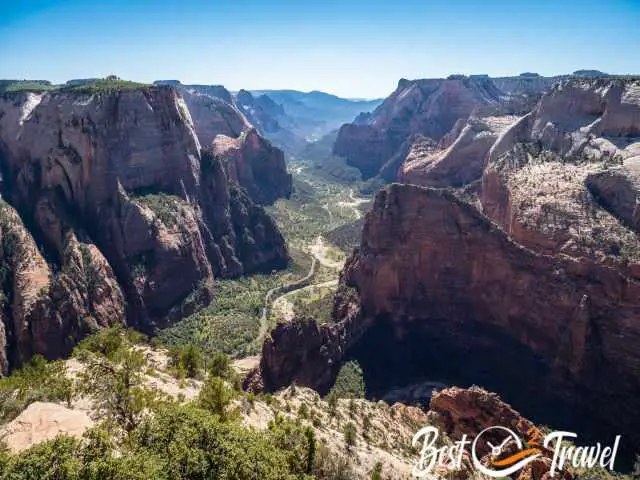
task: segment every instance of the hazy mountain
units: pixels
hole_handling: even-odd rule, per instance
[[[372,111],[381,103],[383,99],[365,100],[357,100],[342,98],[334,95],[319,91],[304,92],[293,90],[255,90],[251,92],[256,95],[261,95],[265,94],[283,107],[286,114],[294,119],[297,125],[296,133],[310,140],[315,140],[338,128],[343,124],[354,120],[360,113]]]

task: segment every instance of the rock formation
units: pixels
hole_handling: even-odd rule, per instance
[[[295,120],[286,113],[282,105],[278,104],[266,94],[259,95],[254,97],[249,91],[241,90],[237,94],[235,100],[238,107],[260,134],[288,153],[297,153],[309,144],[299,130],[299,128]]]
[[[295,325],[278,327],[264,345],[262,370],[267,389],[292,380],[326,390],[342,359],[354,356],[362,362],[372,393],[383,391],[390,381],[401,382],[421,375],[454,383],[481,382],[492,390],[500,391],[516,405],[547,420],[556,413],[566,423],[589,417],[593,424],[635,435],[639,422],[634,395],[640,387],[640,358],[635,347],[640,339],[640,328],[635,321],[640,314],[640,283],[609,266],[563,257],[544,256],[520,246],[472,206],[448,192],[407,185],[393,185],[380,193],[366,221],[361,244],[346,264],[342,279],[343,289],[356,288],[349,296],[339,295],[336,307],[338,323],[317,327],[310,321],[304,329]],[[576,402],[568,413],[563,406]]]
[[[437,143],[422,138],[403,167],[405,181],[460,189],[438,190],[411,185],[393,185],[380,192],[365,222],[361,242],[345,265],[335,306],[333,324],[318,326],[312,321],[278,326],[265,343],[261,369],[265,388],[273,388],[292,380],[326,390],[344,359],[356,358],[362,364],[370,394],[378,395],[393,387],[426,379],[459,385],[478,383],[500,393],[534,420],[599,438],[619,434],[626,436],[627,453],[640,443],[640,420],[637,394],[640,390],[640,358],[637,347],[640,336],[640,244],[638,235],[640,82],[632,77],[564,80],[545,95],[530,113],[489,128],[479,115],[459,123]]]
[[[216,155],[222,162],[229,178],[247,191],[253,201],[262,204],[272,204],[277,198],[290,196],[292,183],[291,175],[287,173],[283,152],[274,146],[262,136],[268,132],[261,123],[252,124],[237,106],[230,93],[223,87],[182,86],[178,84],[193,120],[195,130],[201,145],[212,148]],[[247,91],[241,98],[251,95]]]
[[[346,157],[348,163],[360,169],[364,179],[376,176],[384,165],[391,161],[398,152],[409,151],[415,135],[420,135],[437,143],[461,120],[465,120],[474,113],[482,111],[498,111],[504,100],[505,94],[499,90],[489,78],[478,78],[456,77],[450,79],[400,80],[397,88],[370,116],[360,117],[356,123],[342,125],[334,146],[334,154]],[[404,160],[404,155],[400,154],[386,169],[384,179],[388,181],[395,179],[396,172]]]
[[[187,105],[174,87],[156,86],[88,92],[71,88],[43,94],[27,93],[5,94],[0,98],[0,157],[3,176],[2,195],[12,205],[3,207],[3,271],[12,276],[3,288],[9,301],[4,304],[1,364],[4,370],[39,352],[51,358],[68,352],[79,338],[96,327],[122,321],[148,332],[209,302],[213,294],[213,276],[235,276],[254,271],[267,271],[287,265],[288,258],[284,241],[273,221],[252,199],[268,203],[291,188],[281,154],[249,129],[246,134],[239,130],[240,153],[227,158],[223,152],[201,149]],[[6,249],[18,237],[20,248]]]
[[[550,480],[551,476],[551,469],[554,453],[542,446],[544,435],[540,428],[522,416],[509,405],[503,402],[498,395],[477,387],[466,389],[452,387],[434,394],[429,407],[434,423],[448,436],[455,440],[461,440],[464,434],[469,439],[473,439],[485,429],[498,426],[506,427],[517,435],[523,443],[536,446],[540,451],[541,456],[513,474],[512,478],[519,480]],[[509,439],[497,454],[492,453],[485,442],[479,442],[477,453],[482,464],[488,467],[492,461],[499,460],[520,451],[514,441]],[[502,435],[492,438],[490,431],[483,439],[499,446],[506,438]],[[552,473],[555,477],[567,480],[574,478],[568,471],[559,469]],[[474,468],[472,464],[468,475],[462,474],[455,478],[476,478],[473,474]],[[451,473],[443,468],[439,473],[445,477]]]
[[[562,82],[544,96],[534,110],[517,121],[495,142],[486,158],[479,199],[486,214],[505,229],[509,235],[525,246],[548,253],[564,253],[578,258],[585,257],[601,262],[628,265],[637,278],[640,273],[640,244],[637,234],[636,216],[638,185],[637,163],[640,150],[640,81],[632,79],[580,79]]]

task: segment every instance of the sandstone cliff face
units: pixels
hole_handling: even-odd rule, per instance
[[[631,264],[630,268],[637,274],[640,255],[635,216],[637,193],[637,158],[640,147],[640,81],[626,79],[592,79],[588,80],[571,80],[561,83],[544,96],[536,108],[511,126],[496,142],[487,156],[480,198],[485,213],[504,228],[513,237],[525,245],[550,253],[562,252],[579,258],[583,257],[616,264]]]
[[[267,204],[273,203],[277,198],[291,196],[292,180],[291,174],[287,173],[283,152],[273,146],[266,140],[258,134],[254,128],[246,129],[238,138],[233,138],[223,135],[219,135],[213,140],[212,149],[215,155],[221,159],[229,179],[246,190],[252,199],[258,203]]]
[[[458,120],[467,118],[474,112],[481,110],[491,110],[499,108],[503,95],[488,78],[451,78],[453,79],[401,80],[395,92],[389,97],[367,118],[361,117],[358,122],[341,127],[334,148],[334,153],[346,157],[349,164],[360,169],[365,179],[375,176],[381,168],[403,145],[414,134],[419,134],[437,142],[452,129]],[[396,172],[394,170],[386,180],[394,180]]]
[[[548,420],[556,412],[562,425],[578,423],[589,417],[593,425],[628,434],[637,441],[638,425],[636,393],[640,387],[640,357],[635,346],[640,339],[640,283],[618,271],[598,264],[540,255],[513,242],[498,226],[449,192],[395,184],[380,192],[366,220],[361,244],[346,264],[341,282],[358,290],[348,299],[339,296],[336,307],[337,323],[320,328],[306,354],[298,350],[291,363],[298,366],[280,379],[277,365],[287,364],[288,342],[305,345],[309,335],[278,332],[265,344],[263,367],[269,386],[291,379],[325,389],[331,382],[331,373],[319,374],[321,361],[328,372],[336,372],[336,364],[346,358],[357,357],[364,366],[368,387],[380,391],[392,381],[409,381],[414,374],[458,383],[477,382],[501,392],[522,409]]]
[[[247,120],[234,105],[230,93],[225,91],[227,95],[220,97],[208,95],[187,89],[182,89],[181,93],[188,107],[194,124],[195,130],[201,145],[208,146],[212,143],[216,136],[222,134],[233,138],[237,137],[245,130],[250,128],[250,124]],[[228,97],[230,101],[223,100]]]
[[[181,96],[170,87],[148,87],[136,89],[88,94],[65,91],[42,94],[16,94],[0,97],[0,147],[3,176],[3,195],[16,209],[36,241],[33,258],[44,258],[61,267],[55,282],[43,283],[37,291],[50,289],[53,307],[42,301],[41,323],[15,320],[10,329],[5,311],[6,349],[17,352],[8,364],[15,365],[35,352],[53,357],[68,351],[79,336],[98,326],[123,321],[150,332],[157,326],[188,313],[211,300],[214,275],[233,276],[285,266],[288,258],[283,239],[274,223],[228,175],[219,160],[209,149],[202,153],[189,111]],[[28,309],[19,298],[26,293],[18,277],[10,318],[22,318]],[[260,161],[252,147],[265,148],[256,140],[246,146],[249,172]],[[280,179],[265,174],[261,184],[273,188],[260,198],[272,201],[281,187],[267,182]],[[38,280],[51,277],[49,264],[42,259]],[[14,267],[20,276],[32,269]],[[262,194],[257,188],[251,191],[255,197]],[[237,169],[244,159],[237,158]]]
[[[424,146],[424,142],[414,141],[409,152],[406,156],[398,174],[398,178],[400,182],[437,187],[461,187],[480,179],[484,170],[485,159],[489,151],[501,133],[518,118],[511,116],[473,118],[461,123],[461,128],[454,127],[437,145],[430,145]]]
[[[92,330],[123,321],[125,305],[122,293],[111,268],[95,245],[79,242],[73,233],[69,233],[64,240],[64,250],[59,271],[54,272],[46,262],[16,211],[3,201],[0,207],[1,250],[0,261],[0,272],[2,276],[2,326],[0,330],[0,374],[7,374],[10,366],[18,365],[35,353],[51,357],[68,354],[78,340]]]
[[[246,190],[253,201],[262,204],[272,204],[277,198],[290,196],[292,183],[291,176],[287,171],[282,150],[273,146],[263,135],[276,134],[280,131],[279,125],[265,125],[272,117],[267,113],[261,113],[262,104],[248,107],[244,104],[236,105],[229,92],[222,93],[217,90],[194,88],[187,86],[180,86],[193,120],[195,131],[202,146],[213,149],[214,153],[223,161],[229,180]],[[255,101],[249,92],[241,91],[238,101]],[[200,91],[212,93],[206,95]],[[214,92],[219,96],[212,96]]]

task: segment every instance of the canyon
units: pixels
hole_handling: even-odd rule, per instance
[[[312,317],[276,326],[264,345],[259,379],[253,382],[268,391],[293,382],[326,391],[332,384],[342,362],[355,358],[362,365],[369,394],[376,397],[390,388],[426,380],[456,385],[480,384],[503,395],[529,417],[558,428],[576,428],[592,438],[624,434],[628,455],[640,445],[637,397],[640,387],[640,360],[637,347],[640,336],[640,240],[638,236],[638,154],[640,146],[640,81],[635,77],[565,78],[537,95],[529,110],[519,110],[524,104],[498,94],[488,78],[453,78],[442,80],[401,81],[396,91],[368,118],[343,127],[334,147],[366,175],[389,174],[389,180],[400,181],[381,189],[365,219],[360,241],[344,267],[335,299],[332,324],[318,324]]]
[[[421,407],[452,440],[496,423],[512,425],[525,439],[541,424],[577,432],[588,442],[623,435],[622,451],[628,461],[640,445],[638,403],[640,388],[640,89],[639,79],[587,73],[553,77],[530,74],[501,78],[455,75],[442,79],[401,80],[387,100],[349,104],[378,107],[329,133],[329,112],[320,129],[298,120],[314,103],[291,110],[298,97],[287,91],[230,91],[221,86],[159,81],[154,85],[80,81],[49,90],[0,93],[0,166],[2,173],[0,216],[0,268],[3,306],[0,320],[0,373],[5,375],[39,353],[48,358],[65,357],[84,336],[114,324],[123,324],[152,335],[188,320],[176,338],[206,348],[217,334],[208,316],[233,325],[239,310],[218,310],[217,304],[254,303],[255,334],[240,331],[249,346],[230,339],[243,371],[245,390],[280,393],[292,385],[310,387],[323,395],[329,393],[343,364],[354,361],[361,365],[368,399],[392,398]],[[218,294],[220,280],[238,280],[249,293],[235,300],[227,286]],[[518,478],[542,478],[549,469],[549,457]],[[410,414],[427,422],[418,408]],[[424,394],[430,385],[442,392]]]
[[[3,183],[2,230],[3,313],[0,340],[0,368],[4,374],[37,353],[53,358],[67,354],[81,337],[101,326],[122,322],[148,333],[207,304],[213,296],[213,277],[229,277],[284,268],[289,262],[285,240],[262,206],[290,193],[291,183],[282,152],[263,139],[231,104],[198,98],[211,114],[203,126],[200,117],[192,118],[184,98],[171,86],[137,86],[113,89],[81,86],[40,93],[28,92],[4,93],[0,99],[0,153]]]

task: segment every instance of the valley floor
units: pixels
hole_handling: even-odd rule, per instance
[[[293,161],[288,165],[293,177],[293,192],[291,198],[279,200],[267,209],[287,241],[291,262],[288,269],[268,275],[263,274],[230,280],[216,280],[216,297],[211,305],[159,333],[162,343],[169,345],[196,344],[206,351],[220,350],[234,358],[241,369],[248,369],[257,364],[262,343],[272,326],[279,321],[291,321],[296,314],[312,316],[319,322],[329,322],[331,298],[337,287],[339,274],[350,251],[330,242],[327,234],[335,230],[347,227],[360,221],[371,199],[359,197],[354,183],[338,181],[317,168],[317,164],[310,161]],[[349,240],[354,243],[359,232],[356,227],[349,235],[355,237]]]

